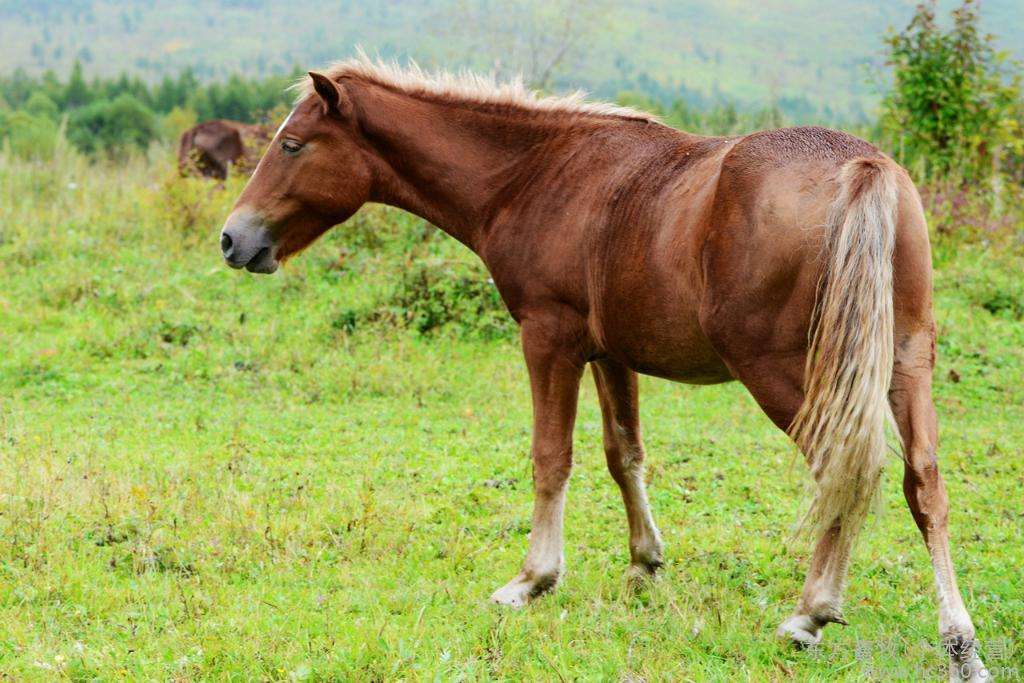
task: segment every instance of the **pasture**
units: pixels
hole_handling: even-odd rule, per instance
[[[894,456],[884,478],[883,510],[871,518],[856,551],[847,593],[847,627],[830,626],[819,649],[800,653],[774,641],[773,628],[789,613],[802,585],[810,548],[789,531],[809,499],[796,451],[737,383],[699,389],[643,378],[641,391],[652,508],[666,541],[667,564],[659,580],[637,590],[626,584],[626,522],[618,490],[604,469],[597,396],[588,378],[581,395],[566,521],[567,576],[556,592],[517,612],[487,604],[487,596],[519,570],[530,520],[529,390],[518,344],[473,256],[454,241],[399,212],[371,207],[267,279],[228,270],[221,262],[216,236],[242,181],[230,177],[225,188],[175,177],[167,150],[155,149],[150,159],[92,163],[66,150],[47,163],[0,157],[0,674],[10,680],[780,680],[943,679],[947,659],[936,640],[933,578],[927,554],[902,498],[900,461]],[[1024,547],[1024,471],[1024,281],[1024,217],[1012,206],[999,233],[967,228],[935,237],[940,462],[950,494],[954,558],[987,666],[1007,679],[1024,676]]]

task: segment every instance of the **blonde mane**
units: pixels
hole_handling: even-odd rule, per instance
[[[616,104],[587,102],[585,93],[579,90],[565,95],[546,96],[528,88],[520,77],[504,82],[498,81],[493,75],[485,76],[466,70],[456,73],[446,71],[428,72],[412,61],[403,66],[397,62],[371,58],[360,50],[355,57],[333,63],[321,73],[336,81],[346,77],[356,78],[413,96],[473,105],[510,107],[530,112],[543,112],[657,122],[658,118],[649,113]],[[300,101],[313,93],[312,79],[306,75],[293,85]]]

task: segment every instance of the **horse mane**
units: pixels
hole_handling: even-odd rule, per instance
[[[359,49],[354,57],[333,63],[321,72],[336,82],[345,77],[355,78],[415,97],[445,101],[454,104],[489,107],[505,107],[531,113],[550,113],[651,122],[658,122],[657,117],[652,114],[628,107],[608,103],[588,102],[585,94],[581,89],[565,95],[544,95],[527,87],[520,76],[501,82],[493,75],[482,75],[466,70],[455,73],[447,71],[426,71],[413,60],[402,66],[398,62],[372,58]],[[311,77],[303,76],[292,86],[301,101],[314,92]]]

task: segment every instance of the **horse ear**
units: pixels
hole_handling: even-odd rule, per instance
[[[326,113],[346,116],[351,110],[351,104],[341,85],[329,77],[318,72],[309,71],[309,75],[312,80],[315,91],[324,103]]]

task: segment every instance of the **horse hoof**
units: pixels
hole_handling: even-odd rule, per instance
[[[625,577],[627,585],[632,591],[642,590],[654,582],[657,578],[657,570],[660,565],[652,565],[640,563],[631,563],[625,573]]]
[[[949,681],[959,683],[979,683],[992,680],[993,676],[986,668],[977,653],[975,639],[959,635],[953,635],[944,637],[944,644],[950,655]]]
[[[803,615],[794,615],[785,621],[777,628],[776,636],[799,648],[811,647],[820,643],[822,635],[821,630],[809,616]]]
[[[981,660],[975,655],[972,660],[967,662],[951,661],[949,680],[952,683],[987,683],[995,679],[985,667]]]
[[[526,605],[529,600],[529,592],[522,586],[511,583],[497,590],[490,596],[490,602],[514,608],[520,608]]]
[[[495,591],[490,598],[490,602],[514,608],[521,608],[536,597],[553,589],[558,579],[557,574],[549,577],[533,578],[524,574],[520,574],[504,586]]]

